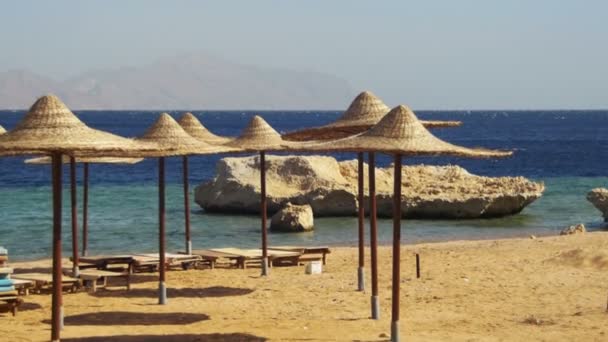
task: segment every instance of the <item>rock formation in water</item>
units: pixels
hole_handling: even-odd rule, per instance
[[[310,231],[314,229],[314,221],[312,207],[309,205],[294,205],[288,202],[287,205],[272,216],[270,227],[270,230],[284,232],[297,232]]]
[[[403,217],[422,218],[464,218],[497,217],[515,214],[541,196],[544,189],[544,184],[532,182],[522,177],[485,177],[473,175],[458,166],[420,166],[403,166],[402,183],[402,207]],[[311,206],[315,216],[355,216],[357,211],[357,161],[337,162],[333,157],[317,156],[266,156],[268,212],[274,214],[288,203]],[[259,156],[239,158],[224,158],[218,162],[215,179],[196,187],[195,201],[208,212],[259,213],[260,181]],[[382,217],[390,217],[392,210],[393,168],[376,169],[376,183],[378,215]],[[367,164],[365,170],[365,206],[367,202]]]
[[[593,204],[600,212],[601,210],[604,220],[608,222],[608,189],[602,188],[595,188],[590,191],[586,196],[587,200]]]

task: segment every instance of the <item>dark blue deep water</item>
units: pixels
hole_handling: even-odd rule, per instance
[[[593,187],[606,186],[608,171],[608,111],[418,111],[420,119],[461,120],[463,127],[433,130],[436,135],[450,142],[462,145],[516,150],[514,157],[502,160],[471,160],[455,158],[414,158],[406,160],[406,164],[420,163],[441,165],[457,164],[476,174],[490,176],[522,176],[545,182],[547,189],[544,196],[516,216],[498,219],[454,221],[428,220],[412,220],[403,225],[405,242],[474,238],[484,238],[552,233],[566,225],[583,222],[597,229],[601,223],[600,214],[585,199],[585,194]],[[156,161],[151,159],[132,166],[96,165],[91,166],[91,252],[123,251],[153,251],[156,245]],[[23,158],[0,158],[0,245],[8,248],[11,256],[18,258],[36,258],[50,255],[50,217],[49,166],[23,165]],[[194,112],[209,129],[220,135],[236,136],[255,114],[260,114],[280,132],[329,123],[339,116],[340,112],[300,112],[206,111]],[[254,216],[206,215],[193,203],[194,247],[223,246],[256,246],[259,233],[259,220]],[[157,119],[159,111],[84,111],[75,113],[89,126],[126,136],[139,136]],[[355,219],[345,218],[317,219],[315,233],[293,234],[270,234],[272,243],[335,244],[350,244],[356,240]],[[167,172],[169,221],[168,244],[178,250],[183,244],[182,200],[179,185],[181,181],[181,158],[169,158]],[[190,157],[190,182],[192,187],[213,177],[216,162],[221,156]],[[25,112],[0,111],[0,124],[10,131]],[[380,220],[381,241],[389,241],[390,221]],[[390,163],[388,157],[382,155],[378,160],[381,165]],[[340,159],[354,159],[354,154],[335,155]],[[182,112],[172,112],[176,119]],[[67,251],[68,245],[69,235],[65,235]]]

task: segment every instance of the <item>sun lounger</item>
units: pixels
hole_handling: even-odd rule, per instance
[[[320,255],[324,265],[326,264],[326,255],[331,253],[330,247],[326,246],[272,246],[269,248],[276,250],[293,251],[300,252],[304,255],[300,258],[300,262],[304,262],[308,261],[319,260],[319,259],[316,255]]]
[[[29,280],[15,279],[13,278],[12,280],[15,290],[18,291],[19,295],[29,295],[29,290],[35,286],[35,284],[33,281]]]
[[[201,259],[199,263],[200,264],[208,265],[211,269],[214,269],[217,263],[218,259],[223,258],[229,259],[229,257],[235,257],[235,255],[227,253],[220,252],[208,249],[201,249],[197,250],[193,250],[191,254],[200,257]],[[180,252],[180,254],[187,254],[184,252]]]
[[[88,256],[79,258],[79,268],[84,269],[92,268],[96,268],[100,270],[107,270],[115,268],[130,269],[132,264],[134,260],[132,255],[101,255],[97,256]]]
[[[254,263],[258,264],[261,263],[262,257],[262,249],[250,249],[228,248],[210,249],[214,252],[224,253],[226,258],[236,261],[236,266],[243,269],[247,268],[248,264]],[[298,259],[301,255],[301,253],[292,251],[274,250],[268,249],[268,256],[270,265],[275,264],[289,263],[296,264]]]
[[[40,273],[23,273],[21,274],[13,274],[11,278],[15,279],[28,280],[34,282],[33,290],[39,293],[42,289],[47,288],[51,288],[53,284],[52,274]],[[79,279],[63,275],[62,278],[62,288],[67,288],[70,292],[75,292],[77,288],[79,288],[81,284]]]
[[[185,270],[189,268],[197,262],[201,261],[201,257],[196,255],[181,254],[169,253],[165,253],[165,262],[167,268],[178,266]],[[154,270],[158,269],[159,264],[160,260],[158,253],[145,253],[141,254],[137,254],[133,255],[134,263],[134,267],[138,270],[145,269]]]
[[[130,290],[130,275],[128,271],[124,272],[114,272],[102,270],[85,269],[80,271],[79,278],[83,280],[86,284],[91,286],[92,292],[96,292],[98,288],[106,288],[109,278],[124,278],[126,283],[127,290]]]
[[[7,308],[12,314],[14,316],[17,314],[18,306],[22,304],[23,300],[18,296],[18,290],[14,290],[12,291],[8,291],[0,293],[0,307]]]
[[[218,248],[216,249],[211,249],[211,251],[223,254],[223,257],[236,262],[236,266],[243,269],[247,268],[248,264],[253,263],[260,263],[262,259],[262,250],[252,249],[226,248]]]

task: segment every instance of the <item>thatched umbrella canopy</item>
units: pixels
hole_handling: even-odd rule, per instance
[[[188,134],[197,139],[210,144],[224,144],[228,142],[234,138],[220,136],[215,134],[210,131],[190,112],[186,112],[178,121],[180,125]]]
[[[262,118],[256,115],[252,119],[248,125],[243,131],[239,137],[231,141],[225,145],[237,148],[247,152],[259,152],[260,156],[261,192],[261,206],[260,210],[261,218],[262,246],[262,276],[268,275],[268,256],[267,251],[268,247],[267,240],[267,213],[265,163],[265,151],[285,151],[300,145],[299,143],[290,142],[284,141],[279,133],[273,128]]]
[[[224,144],[232,140],[232,138],[219,136],[211,132],[191,113],[187,112],[177,121],[183,129],[190,135],[199,140],[213,145]],[[192,246],[190,232],[190,213],[189,190],[188,175],[189,171],[189,160],[187,155],[182,156],[183,186],[185,222],[186,248],[186,254],[192,254]]]
[[[0,124],[0,135],[6,133],[6,131]]]
[[[394,170],[393,223],[393,252],[392,317],[391,336],[393,341],[399,341],[399,303],[400,269],[401,208],[401,156],[438,155],[448,155],[472,158],[497,158],[510,156],[513,152],[482,149],[475,149],[463,147],[448,143],[432,135],[422,124],[411,110],[404,106],[398,106],[392,110],[376,125],[368,131],[355,136],[320,144],[311,144],[306,149],[310,151],[349,151],[358,152],[371,151],[389,153],[395,155]],[[375,191],[371,191],[374,186],[374,163],[373,154],[370,154],[370,195],[370,209],[372,237],[371,247],[372,253],[372,318],[379,318],[379,310],[377,276],[377,249],[375,213]]]
[[[54,95],[47,95],[37,100],[14,129],[0,136],[0,155],[6,156],[11,155],[45,154],[57,153],[72,155],[83,153],[93,153],[102,155],[108,153],[127,153],[135,151],[145,151],[147,146],[136,143],[131,139],[124,138],[110,133],[90,128],[81,121]]]
[[[72,239],[72,251],[73,275],[78,277],[79,271],[78,234],[77,206],[76,189],[76,172],[75,163],[83,163],[83,212],[82,235],[82,256],[87,256],[88,240],[88,205],[89,163],[104,164],[134,164],[143,160],[143,158],[126,158],[104,157],[82,157],[76,158],[64,155],[61,162],[65,164],[70,164],[71,203]],[[25,160],[26,164],[44,165],[51,164],[51,157],[45,156]]]
[[[357,96],[351,103],[343,115],[334,122],[323,126],[310,128],[288,133],[282,136],[284,139],[294,141],[333,140],[355,135],[368,130],[382,119],[391,109],[379,98],[369,91],[364,91]],[[364,291],[365,287],[365,276],[364,267],[365,261],[364,248],[365,244],[364,237],[364,220],[365,214],[363,206],[360,205],[358,211],[358,230],[359,240],[358,247],[359,251],[358,270],[358,291]],[[363,158],[363,153],[359,152],[357,156],[358,164],[358,202],[363,204],[364,192],[363,167],[364,163]],[[421,121],[424,126],[436,128],[441,127],[454,127],[463,124],[459,121]]]
[[[157,121],[147,130],[143,136],[135,139],[136,142],[150,144],[154,144],[156,147],[154,151],[144,151],[141,153],[126,155],[128,156],[159,157],[159,259],[159,304],[166,304],[167,300],[165,282],[165,214],[165,157],[174,156],[180,156],[194,154],[209,154],[238,151],[238,148],[216,145],[212,145],[198,140],[189,135],[168,113],[162,113]]]
[[[12,131],[0,135],[0,155],[50,154],[52,158],[53,200],[53,281],[54,285],[61,284],[61,215],[62,211],[61,196],[62,189],[61,170],[61,162],[62,154],[93,153],[103,154],[107,152],[117,152],[126,153],[136,150],[146,150],[147,147],[131,140],[108,133],[90,128],[81,121],[54,95],[48,95],[40,98],[33,104],[25,116]],[[61,286],[53,286],[51,332],[51,340],[58,341],[63,320],[62,297]]]
[[[343,138],[363,132],[369,129],[380,121],[391,109],[379,98],[369,91],[365,91],[356,96],[342,116],[332,123],[323,126],[310,128],[287,133],[283,135],[284,140],[297,141],[326,140],[331,140]],[[422,120],[421,123],[426,127],[432,128],[461,126],[462,122],[458,121],[428,121]]]

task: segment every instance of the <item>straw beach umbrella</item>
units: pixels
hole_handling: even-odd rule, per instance
[[[201,123],[191,112],[187,112],[177,121],[180,125],[188,134],[197,139],[206,143],[214,145],[224,144],[230,141],[231,138],[219,136],[214,134],[201,124]],[[192,254],[192,247],[190,225],[190,213],[189,190],[188,177],[189,169],[188,156],[184,154],[182,161],[184,202],[185,224],[185,240],[186,254]]]
[[[79,273],[78,236],[76,185],[76,172],[75,163],[83,163],[83,218],[82,229],[83,233],[82,238],[82,256],[87,256],[88,240],[88,192],[89,163],[106,164],[134,164],[144,160],[141,158],[122,158],[104,157],[88,158],[84,157],[80,158],[76,158],[64,155],[61,161],[65,164],[70,163],[71,203],[72,239],[72,246],[73,276],[77,277]],[[52,160],[48,157],[38,157],[25,160],[26,164],[44,165],[51,164]]]
[[[168,113],[162,113],[157,121],[142,136],[134,140],[141,143],[156,144],[156,149],[151,152],[145,152],[137,154],[128,154],[129,157],[158,157],[159,197],[159,299],[159,304],[166,304],[167,300],[165,282],[165,182],[165,157],[195,154],[210,154],[236,151],[239,149],[222,146],[208,144],[191,137]]]
[[[40,98],[34,103],[24,117],[13,130],[0,136],[0,155],[50,154],[52,159],[53,219],[53,284],[51,334],[51,341],[58,341],[63,320],[62,298],[61,287],[56,284],[61,284],[61,216],[62,207],[61,200],[62,195],[61,162],[62,154],[76,154],[81,152],[102,154],[107,152],[124,153],[134,150],[145,150],[146,146],[142,146],[129,139],[124,138],[108,133],[90,128],[77,118],[56,96],[48,95]]]
[[[404,106],[398,106],[392,110],[376,125],[370,130],[355,136],[314,146],[309,150],[338,151],[373,151],[382,152],[394,155],[394,184],[393,207],[393,229],[392,312],[391,335],[392,341],[399,341],[399,308],[400,264],[401,212],[401,174],[402,156],[437,155],[448,155],[471,158],[494,158],[511,156],[512,152],[499,151],[483,149],[473,149],[450,144],[432,135],[421,123],[410,109]],[[378,310],[377,291],[377,274],[373,277],[372,310]],[[371,159],[370,164],[370,174],[373,170]]]
[[[285,140],[296,141],[329,140],[344,138],[350,136],[366,131],[379,122],[391,109],[378,97],[369,91],[364,91],[356,96],[342,116],[332,123],[323,126],[304,129],[284,134],[283,137]],[[450,121],[420,120],[424,126],[429,128],[450,127],[460,126],[463,123],[459,121]]]
[[[285,134],[283,138],[287,140],[301,141],[320,140],[331,140],[343,138],[363,132],[369,129],[380,121],[391,109],[379,98],[370,91],[365,91],[356,96],[342,116],[332,123],[323,126],[305,129]],[[358,291],[364,291],[365,287],[365,254],[364,249],[365,245],[364,230],[365,210],[363,205],[364,193],[364,180],[363,169],[364,165],[363,152],[357,153],[358,167],[358,233],[359,239],[358,248],[359,252],[358,263]],[[463,124],[459,121],[421,121],[425,126],[434,128],[443,127],[454,127]],[[375,230],[375,220],[372,216],[370,220],[370,228]],[[370,164],[373,164],[374,160],[373,152],[369,154]],[[375,191],[375,186],[370,186],[370,191]],[[370,183],[373,182],[370,174]],[[375,201],[369,204],[375,205]],[[370,198],[375,197],[370,194]]]
[[[299,144],[284,141],[279,133],[275,130],[262,118],[255,115],[239,137],[224,145],[241,149],[246,152],[259,152],[260,158],[260,178],[261,193],[260,198],[261,204],[260,208],[261,220],[262,244],[262,276],[268,275],[267,230],[267,212],[265,164],[265,153],[268,151],[282,151],[289,150],[290,147],[299,145]]]

